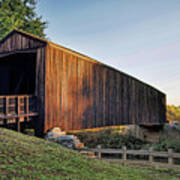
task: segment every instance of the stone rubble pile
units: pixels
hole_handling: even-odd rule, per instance
[[[61,129],[57,127],[54,128],[46,134],[46,135],[45,139],[56,142],[57,143],[65,147],[70,149],[77,150],[82,154],[86,155],[92,158],[95,158],[95,156],[94,152],[92,152],[88,151],[88,148],[84,147],[84,144],[80,142],[80,141],[77,136],[71,135],[67,135],[65,131],[61,131]]]
[[[50,140],[62,145],[62,146],[72,149],[79,149],[84,148],[84,144],[80,142],[80,141],[77,136],[71,135],[67,135],[65,131],[61,131],[61,129],[57,127],[55,128],[54,128],[50,131],[47,133],[46,138],[48,140]]]

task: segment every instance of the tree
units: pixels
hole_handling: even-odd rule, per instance
[[[168,105],[167,108],[167,120],[171,122],[180,122],[180,107],[172,105]]]
[[[36,0],[0,0],[0,39],[1,39],[7,35],[8,33],[14,29],[20,29],[38,36],[43,38],[47,35],[45,35],[44,31],[47,26],[47,22],[43,21],[42,20],[42,16],[37,16],[35,9],[37,3]]]

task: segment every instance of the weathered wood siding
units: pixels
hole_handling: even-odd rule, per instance
[[[77,54],[69,52],[60,48],[59,49],[48,45],[47,50],[46,66],[45,91],[45,131],[59,125],[63,130],[75,130],[87,128],[127,124],[160,124],[164,122],[166,118],[165,115],[165,95],[152,87],[132,77],[99,63],[85,59]]]
[[[134,78],[85,56],[49,42],[21,32],[13,31],[5,39],[0,42],[0,57],[15,53],[32,51],[36,52],[36,81],[35,94],[37,97],[37,105],[39,116],[36,125],[36,132],[39,135],[56,126],[60,126],[63,130],[74,130],[107,126],[127,124],[159,124],[164,123],[166,119],[165,115],[166,110],[165,95],[154,88]]]
[[[11,33],[0,42],[0,53],[5,53],[9,52],[26,50],[33,49],[37,48],[42,47],[46,44],[45,43],[39,40],[27,35],[23,34],[19,32],[14,31]]]
[[[36,124],[36,134],[39,136],[43,134],[44,130],[44,126],[45,108],[45,69],[46,51],[46,47],[42,47],[37,49],[36,66],[36,80],[35,95],[37,99],[36,109],[37,109],[39,115]]]
[[[42,135],[42,134],[44,130],[44,121],[45,93],[45,69],[46,43],[40,40],[33,37],[17,31],[16,30],[11,33],[4,39],[0,42],[0,58],[4,56],[5,55],[22,52],[23,53],[31,51],[36,52],[36,80],[35,95],[37,99],[37,104],[36,104],[39,116],[36,122],[36,131],[37,135]]]

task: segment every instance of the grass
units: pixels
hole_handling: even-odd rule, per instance
[[[17,180],[22,179],[29,179],[27,180],[36,179],[46,180],[52,179],[59,180],[63,179],[70,180],[96,180],[94,179],[103,180],[175,180],[179,179],[176,177],[179,172],[175,172],[167,170],[157,169],[159,170],[144,168],[136,167],[128,166],[130,167],[125,167],[118,164],[112,164],[93,159],[89,159],[88,157],[81,155],[77,152],[70,150],[68,150],[55,143],[46,141],[35,137],[25,135],[12,131],[5,129],[0,129],[0,179]]]

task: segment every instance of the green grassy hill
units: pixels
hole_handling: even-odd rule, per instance
[[[107,163],[96,160],[90,159],[78,153],[64,148],[57,144],[43,140],[38,138],[25,135],[12,131],[4,129],[0,129],[0,179],[9,179],[7,180],[16,179],[25,179],[29,180],[33,179],[37,180],[38,179],[56,179],[58,180],[63,179],[92,180],[96,179],[101,180],[143,180],[160,180],[177,179],[172,172],[162,172],[155,170],[145,168],[129,167],[124,167],[120,165]]]

